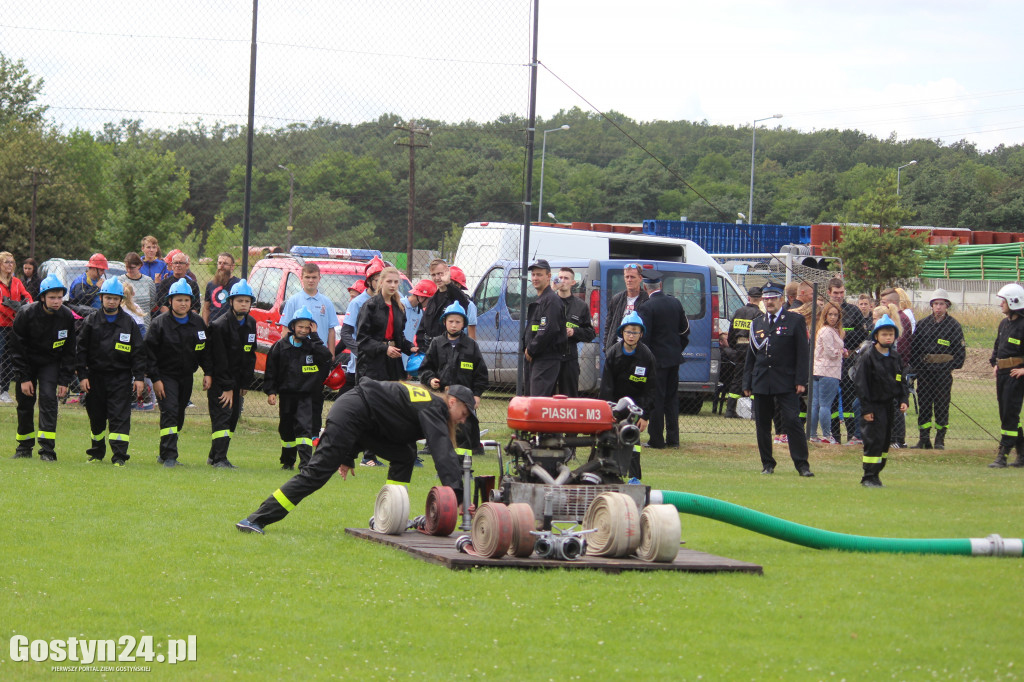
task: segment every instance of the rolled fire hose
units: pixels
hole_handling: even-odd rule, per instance
[[[536,537],[529,532],[537,528],[531,504],[525,503],[513,503],[508,505],[512,521],[512,534],[508,554],[521,558],[530,556],[534,551]]]
[[[434,486],[427,495],[423,525],[419,530],[427,535],[447,537],[455,530],[458,522],[458,501],[452,488],[445,486]]]
[[[852,535],[822,530],[781,519],[738,505],[691,493],[651,490],[650,504],[671,504],[680,512],[721,521],[788,542],[816,549],[833,549],[858,552],[932,554],[990,556],[1024,556],[1024,539],[1003,538],[994,534],[984,538],[944,539],[914,539],[884,538]]]
[[[381,488],[376,498],[373,517],[371,521],[371,528],[379,532],[391,535],[399,535],[408,528],[410,503],[407,488],[401,485],[387,484]]]
[[[587,539],[587,553],[595,556],[624,557],[635,553],[640,543],[639,515],[635,501],[626,494],[614,492],[608,492],[597,496],[588,508],[584,518],[583,529],[597,529]]]
[[[650,562],[671,562],[675,560],[678,554],[681,541],[681,526],[678,510],[671,504],[653,504],[645,507],[640,517],[640,542],[636,552],[639,559]]]
[[[481,505],[473,516],[471,536],[463,535],[456,539],[456,548],[460,551],[468,554],[483,556],[491,558],[499,558],[507,553],[511,543],[513,531],[512,515],[504,504],[488,502]]]

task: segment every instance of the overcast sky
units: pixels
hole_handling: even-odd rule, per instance
[[[570,107],[613,109],[638,120],[688,120],[742,126],[780,112],[784,118],[760,123],[800,129],[855,128],[879,137],[966,139],[985,149],[1024,142],[1024,83],[1019,33],[1024,23],[1024,3],[901,0],[844,2],[790,0],[693,2],[671,1],[541,0],[539,58],[545,66],[539,76],[538,113],[547,119]],[[527,113],[530,8],[529,0],[363,0],[307,0],[301,3],[265,0],[260,3],[258,107],[261,125],[279,125],[321,117],[348,122],[371,120],[384,113],[458,121]],[[49,0],[7,4],[0,20],[0,49],[10,58],[24,58],[29,69],[47,81],[44,97],[54,119],[69,127],[97,128],[109,119],[142,118],[149,126],[166,128],[197,119],[245,123],[252,0],[184,0],[172,3],[149,0]]]

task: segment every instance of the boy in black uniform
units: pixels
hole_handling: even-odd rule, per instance
[[[630,397],[644,412],[637,425],[641,431],[645,430],[655,403],[656,381],[656,360],[652,352],[641,340],[645,330],[643,320],[637,312],[631,310],[615,332],[622,340],[613,344],[607,351],[601,381],[599,398],[609,401],[616,401],[623,397]],[[641,448],[639,442],[634,448],[629,470],[629,476],[638,480],[643,479],[640,462]]]
[[[525,372],[525,394],[535,396],[553,396],[562,358],[567,341],[564,310],[558,295],[550,288],[551,274],[548,260],[540,259],[529,266],[530,278],[538,297],[528,305],[524,342],[526,363]]]
[[[100,291],[101,308],[92,313],[81,327],[76,348],[77,373],[82,391],[88,393],[86,404],[92,435],[92,445],[86,450],[90,463],[102,461],[106,452],[105,438],[110,441],[111,458],[114,466],[123,467],[129,458],[128,451],[130,433],[131,403],[144,395],[146,355],[139,326],[120,306],[125,291],[119,279],[111,278],[104,282]]]
[[[314,319],[311,311],[303,305],[294,315],[289,323],[289,333],[273,345],[267,357],[263,388],[268,397],[268,404],[272,406],[279,403],[279,432],[281,440],[280,461],[284,470],[293,470],[298,453],[301,470],[309,463],[312,454],[313,424],[313,392],[322,391],[323,381],[333,364],[330,352],[313,329]]]
[[[190,401],[193,388],[193,375],[200,365],[204,372],[202,389],[208,391],[211,384],[211,368],[207,348],[207,328],[201,316],[191,311],[194,302],[192,289],[183,278],[171,285],[165,305],[170,309],[155,318],[145,338],[145,345],[148,357],[148,374],[153,383],[153,388],[160,407],[160,439],[158,463],[168,468],[178,466],[178,435],[184,423],[186,408]]]
[[[907,411],[908,391],[902,361],[894,346],[899,333],[896,325],[888,315],[883,315],[876,323],[871,335],[874,345],[862,352],[857,360],[854,383],[856,393],[861,405],[861,431],[863,438],[863,476],[860,484],[866,487],[883,487],[879,475],[886,465],[887,453],[891,443],[896,401],[899,401],[899,412]]]
[[[36,439],[39,444],[40,461],[56,461],[55,440],[59,398],[65,397],[74,374],[75,335],[73,314],[63,304],[63,296],[67,290],[57,275],[51,273],[40,283],[39,299],[34,303],[22,307],[14,318],[11,337],[10,352],[15,377],[18,421],[16,458],[31,458]],[[39,401],[39,431],[34,430],[34,409],[37,393]]]
[[[762,287],[749,287],[747,293],[749,303],[737,309],[731,321],[727,339],[727,347],[721,351],[726,361],[722,365],[724,371],[728,364],[729,369],[722,372],[727,375],[723,382],[726,387],[726,401],[725,418],[740,418],[736,410],[737,401],[742,395],[743,370],[750,337],[752,321],[763,314],[757,304],[761,301]]]
[[[212,377],[211,386],[207,393],[212,432],[208,464],[220,468],[237,468],[226,458],[231,438],[239,420],[243,397],[252,383],[255,364],[256,330],[255,320],[248,314],[254,299],[253,291],[246,280],[242,279],[231,287],[227,301],[228,312],[217,317],[208,330]]]
[[[596,336],[588,306],[583,300],[572,293],[575,283],[575,273],[571,268],[563,267],[552,285],[562,301],[566,324],[567,345],[561,361],[555,393],[572,397],[577,397],[580,371],[578,352],[578,343],[590,343]]]
[[[400,382],[381,382],[363,378],[357,387],[338,397],[328,415],[325,430],[312,460],[295,476],[265,500],[258,510],[235,525],[239,531],[262,534],[264,526],[282,519],[303,499],[325,485],[337,471],[344,480],[350,472],[354,475],[355,456],[371,444],[377,455],[389,461],[388,482],[401,484],[410,482],[414,464],[417,439],[426,438],[441,484],[453,488],[457,499],[462,499],[461,467],[450,435],[458,424],[477,420],[472,390],[460,385],[450,386],[447,395],[433,394],[422,386]]]
[[[990,361],[996,381],[996,385],[1001,434],[999,449],[995,460],[989,464],[989,468],[1006,468],[1009,451],[1016,446],[1017,456],[1012,466],[1024,467],[1024,431],[1020,423],[1020,415],[1024,394],[1024,314],[1024,287],[1015,283],[1003,286],[997,294],[1001,301],[1001,309],[1006,318],[1000,322]]]

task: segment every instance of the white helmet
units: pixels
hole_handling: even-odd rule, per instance
[[[1004,286],[998,291],[997,296],[1006,300],[1009,308],[1016,311],[1024,310],[1024,287],[1017,283],[1012,283]]]

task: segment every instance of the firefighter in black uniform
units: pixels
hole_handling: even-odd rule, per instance
[[[468,318],[465,310],[458,302],[450,304],[442,316],[442,324],[446,334],[442,337],[435,337],[427,351],[419,372],[419,381],[433,390],[444,391],[451,385],[456,384],[469,387],[475,396],[475,407],[479,405],[480,398],[488,386],[487,367],[479,347],[473,339],[463,332]]]
[[[169,287],[167,302],[161,302],[170,310],[157,316],[148,330],[144,341],[148,359],[148,375],[153,383],[153,389],[160,406],[160,442],[157,463],[169,468],[178,466],[178,435],[183,427],[187,407],[191,399],[194,375],[198,367],[203,367],[202,389],[208,391],[211,384],[211,368],[207,348],[207,328],[201,316],[191,311],[194,295],[188,283],[182,278]]]
[[[1024,336],[1024,287],[1015,283],[1003,286],[997,294],[1001,301],[1001,309],[1006,318],[1000,322],[990,361],[995,375],[999,414],[1001,424],[1000,431],[1001,435],[999,448],[996,458],[988,467],[994,468],[1006,468],[1009,451],[1016,447],[1017,456],[1011,466],[1024,467],[1024,431],[1021,427],[1020,418],[1021,407],[1024,402]]]
[[[722,380],[726,388],[726,401],[725,418],[740,418],[736,411],[737,400],[742,396],[743,373],[752,321],[762,314],[758,305],[761,299],[762,291],[761,287],[749,287],[747,293],[749,302],[736,311],[731,321],[727,339],[727,347],[721,350],[724,361],[721,369],[729,368]]]
[[[648,445],[654,448],[679,447],[679,417],[678,376],[683,352],[688,345],[689,325],[686,313],[680,301],[662,290],[662,273],[648,269],[643,282],[650,299],[638,307],[637,311],[644,321],[647,332],[646,343],[657,360],[657,389],[654,408],[651,415]]]
[[[310,310],[304,306],[296,311],[288,325],[290,333],[276,342],[268,353],[262,390],[268,395],[268,404],[273,406],[279,402],[279,433],[281,440],[281,469],[293,470],[297,453],[302,468],[308,464],[312,455],[313,431],[313,393],[322,390],[323,381],[333,365],[330,352],[313,329],[314,317]]]
[[[553,396],[567,342],[564,310],[561,300],[550,286],[551,276],[550,266],[547,260],[540,259],[528,267],[532,283],[538,296],[528,307],[524,344],[526,396]]]
[[[242,398],[252,384],[256,359],[256,322],[248,313],[254,300],[253,290],[246,280],[242,279],[231,287],[227,301],[228,312],[219,316],[209,326],[208,332],[212,377],[211,386],[207,393],[212,432],[208,464],[220,468],[236,468],[227,458],[230,441],[239,420],[242,404]]]
[[[90,463],[102,461],[106,452],[105,439],[110,441],[111,459],[115,466],[124,466],[129,458],[128,451],[130,435],[131,404],[137,397],[141,399],[145,390],[146,353],[138,325],[120,306],[125,291],[119,279],[111,278],[104,282],[100,291],[101,308],[91,314],[80,329],[76,349],[77,374],[82,391],[87,392],[86,408],[90,422],[92,445],[86,450]]]
[[[460,385],[450,386],[446,395],[436,394],[419,385],[400,382],[381,382],[363,378],[357,387],[339,397],[329,412],[325,429],[311,463],[265,500],[258,510],[235,525],[241,532],[262,533],[265,526],[282,519],[305,498],[326,484],[336,471],[345,479],[349,473],[354,473],[355,455],[371,446],[377,455],[389,461],[388,483],[409,483],[413,471],[417,440],[426,438],[441,484],[453,488],[457,499],[462,499],[461,467],[450,435],[457,424],[477,420],[472,390]]]
[[[63,297],[67,290],[57,275],[51,273],[41,282],[37,302],[21,307],[14,319],[9,349],[15,376],[18,424],[16,437],[17,446],[14,458],[29,458],[38,439],[40,460],[45,461],[56,461],[55,442],[59,399],[67,395],[69,385],[74,375],[75,345],[76,339],[74,318],[70,310],[63,306]],[[37,394],[39,402],[39,430],[34,429],[34,410]]]
[[[888,451],[893,440],[892,435],[897,402],[901,413],[907,411],[908,391],[902,362],[895,345],[899,332],[895,322],[887,315],[883,315],[875,324],[871,337],[873,345],[862,351],[856,365],[854,384],[861,406],[863,449],[862,465],[863,473],[861,484],[866,487],[882,487],[879,475],[886,465]]]
[[[840,422],[845,421],[848,442],[857,443],[855,438],[858,428],[854,403],[856,396],[852,380],[848,374],[858,348],[868,338],[870,330],[870,321],[865,318],[856,305],[847,302],[845,285],[841,279],[833,278],[828,283],[827,288],[829,300],[841,307],[841,319],[844,332],[844,354],[840,382],[840,391],[833,406],[831,432],[837,442],[841,442]]]
[[[590,343],[596,336],[587,304],[580,298],[572,294],[575,283],[575,273],[571,268],[562,267],[552,286],[562,301],[566,324],[567,345],[561,361],[556,389],[556,393],[577,398],[580,372],[578,343]]]
[[[952,371],[963,366],[966,353],[962,328],[958,321],[948,314],[951,303],[948,292],[940,288],[936,290],[930,300],[932,314],[918,322],[911,341],[911,365],[916,375],[917,384],[919,441],[911,449],[931,449],[930,427],[934,426],[936,431],[934,449],[943,450],[949,422],[949,407],[953,380]]]
[[[654,407],[657,389],[655,373],[657,366],[655,356],[641,340],[645,332],[644,322],[638,313],[634,311],[627,314],[622,323],[616,330],[616,335],[622,339],[607,350],[601,382],[599,398],[609,401],[617,401],[623,397],[629,397],[644,411],[638,425],[641,431],[645,431]],[[641,447],[639,443],[634,446],[629,469],[629,477],[642,480],[642,471],[640,463]]]
[[[784,432],[788,437],[788,445],[791,457],[798,472],[804,477],[814,476],[809,467],[806,438],[799,418],[799,396],[806,392],[808,364],[808,340],[804,316],[792,311],[780,311],[783,290],[774,285],[769,285],[762,290],[766,313],[753,321],[744,369],[743,392],[745,396],[754,395],[754,410],[758,448],[763,467],[762,474],[773,474],[777,463],[772,455],[772,430],[775,405],[780,405]]]

